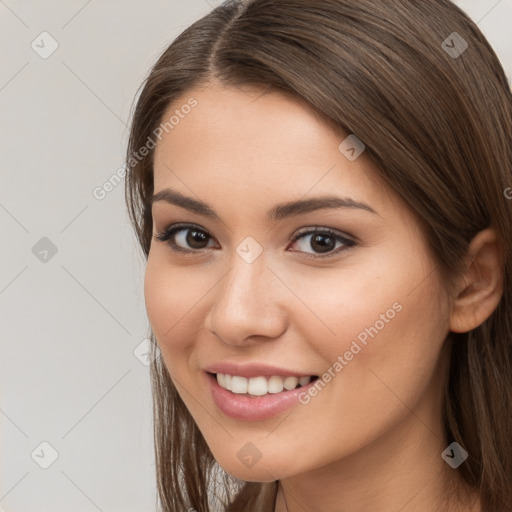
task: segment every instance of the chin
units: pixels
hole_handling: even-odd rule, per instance
[[[262,458],[250,466],[241,461],[237,458],[226,460],[216,458],[217,462],[224,471],[234,477],[245,481],[254,482],[270,482],[290,476],[296,472],[298,468],[292,468],[282,465],[278,460],[266,459]]]

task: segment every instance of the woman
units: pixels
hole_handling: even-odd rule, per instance
[[[162,353],[152,366],[158,491],[163,511],[417,511],[512,511],[512,306],[511,302],[512,164],[512,101],[509,85],[495,53],[473,22],[448,0],[375,2],[368,0],[254,0],[226,2],[183,32],[165,51],[147,77],[134,113],[127,156],[126,196],[131,219],[146,260],[145,298],[153,339]]]

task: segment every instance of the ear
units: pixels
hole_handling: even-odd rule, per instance
[[[476,235],[471,242],[468,249],[466,270],[460,280],[460,285],[453,303],[453,307],[450,319],[450,330],[459,333],[467,332],[481,325],[493,312],[501,299],[503,291],[503,257],[502,246],[493,228],[487,228]]]

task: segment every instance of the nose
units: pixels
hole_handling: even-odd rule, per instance
[[[206,317],[206,328],[226,343],[233,345],[246,345],[250,343],[256,343],[263,338],[268,339],[277,338],[285,332],[287,327],[287,317],[286,310],[282,302],[287,296],[283,289],[283,285],[273,272],[266,266],[265,259],[261,256],[252,263],[248,263],[235,254],[235,260],[231,268],[214,290],[211,297],[212,305]]]

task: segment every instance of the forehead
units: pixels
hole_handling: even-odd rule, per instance
[[[337,193],[377,205],[382,202],[386,185],[373,171],[374,165],[364,152],[351,162],[338,147],[349,135],[329,122],[304,101],[290,94],[253,88],[224,87],[219,85],[211,85],[205,88],[192,89],[171,104],[163,117],[163,122],[174,116],[175,123],[170,131],[164,133],[155,150],[154,167],[154,192],[171,187],[203,197],[214,192],[238,196],[246,206],[255,202],[264,204],[310,195]],[[192,99],[196,102],[194,108],[184,108]]]
[[[270,150],[284,154],[287,149],[293,149],[292,156],[303,154],[309,149],[314,151],[320,148],[315,143],[327,136],[335,142],[345,138],[340,129],[334,134],[334,122],[329,125],[311,105],[290,93],[263,90],[253,87],[238,88],[212,85],[191,90],[174,101],[168,108],[163,117],[163,122],[174,117],[174,124],[157,147],[157,153],[171,149],[171,141],[176,146],[189,142],[204,151],[210,150],[212,146],[232,149],[225,157],[243,152],[259,153]],[[197,103],[192,109],[185,106],[193,100]],[[306,136],[310,142],[305,147],[303,143]],[[278,132],[279,138],[274,137]]]

